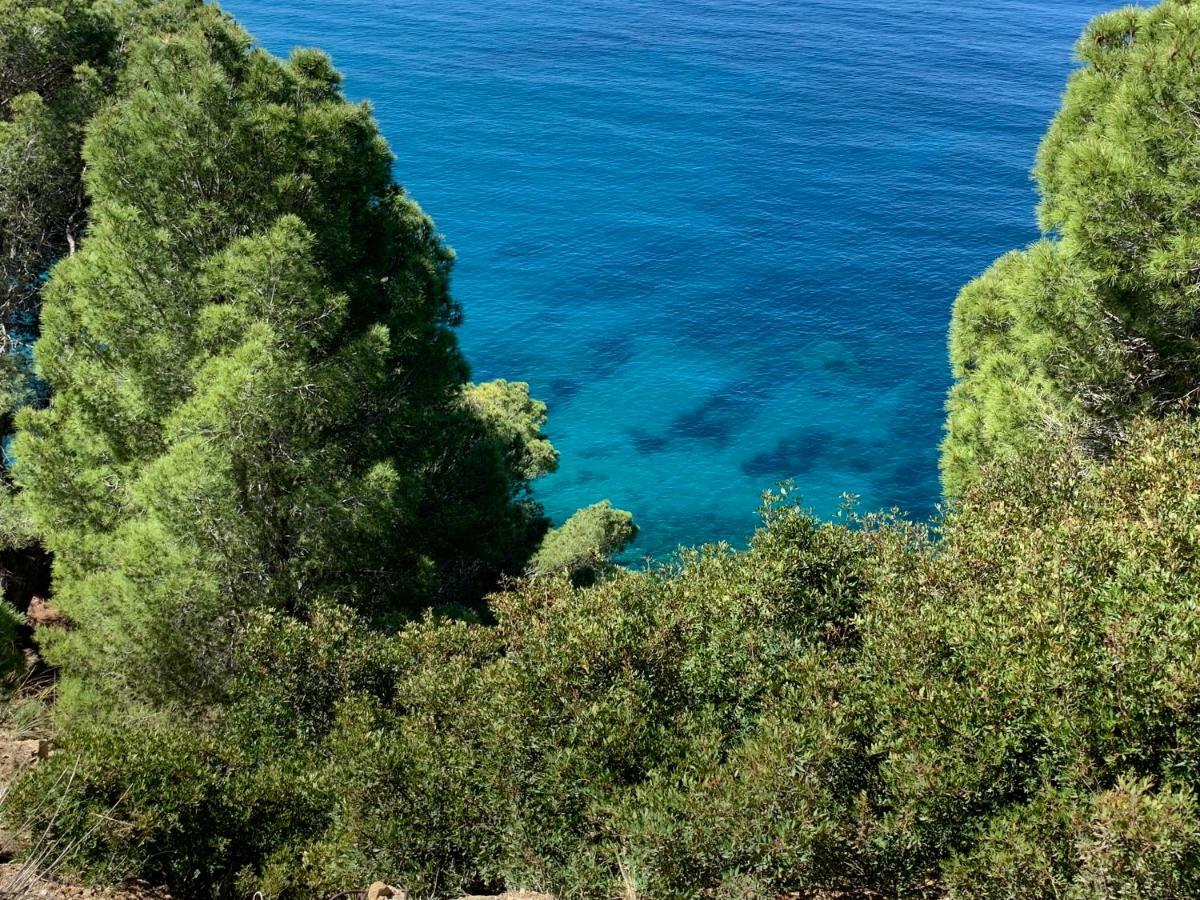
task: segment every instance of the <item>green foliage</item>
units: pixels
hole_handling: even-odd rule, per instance
[[[933,531],[884,516],[818,522],[781,495],[766,498],[763,526],[743,553],[721,546],[682,552],[677,563],[629,573],[609,562],[636,534],[629,514],[598,503],[550,533],[528,485],[558,462],[543,432],[546,411],[520,382],[471,383],[452,336],[459,314],[447,287],[452,256],[422,212],[391,182],[390,157],[366,108],[345,103],[328,60],[307,50],[278,62],[212,6],[170,0],[114,6],[123,57],[113,94],[87,126],[88,237],[49,278],[36,362],[55,392],[48,409],[24,412],[17,450],[24,496],[2,527],[20,536],[26,513],[55,553],[55,603],[73,623],[42,638],[64,675],[57,707],[61,751],[16,786],[13,804],[91,880],[139,877],[168,884],[182,900],[251,894],[300,899],[382,879],[427,897],[521,885],[571,897],[752,898],[853,890],[878,896],[1180,898],[1200,894],[1200,572],[1200,422],[1160,414],[1188,392],[1196,348],[1192,143],[1200,7],[1180,0],[1100,18],[1080,44],[1084,61],[1039,160],[1047,240],[1002,260],[959,298],[951,343],[957,375],[946,447],[946,479],[958,502]]]
[[[1200,808],[1191,789],[1166,789],[1153,793],[1150,780],[1122,779],[1114,789],[1098,796],[1092,806],[1090,827],[1075,838],[1080,867],[1069,896],[1081,900],[1085,898],[1179,898],[1196,896],[1200,889]]]
[[[324,797],[314,790],[305,770],[289,767],[290,759],[268,767],[248,766],[247,760],[276,749],[272,744],[242,745],[227,742],[236,735],[199,732],[165,716],[141,716],[137,719],[89,721],[72,732],[72,756],[70,762],[55,756],[21,781],[8,806],[15,818],[32,809],[55,818],[54,835],[68,834],[80,843],[73,856],[82,861],[77,873],[104,884],[139,875],[157,883],[171,883],[181,896],[234,896],[239,871],[263,858],[294,830],[307,826],[307,816],[318,816]]]
[[[0,599],[0,691],[9,685],[6,683],[23,673],[24,659],[20,637],[20,630],[23,625],[23,619],[11,605]]]
[[[226,703],[200,718],[166,712],[131,717],[70,682],[60,703],[62,752],[21,786],[16,805],[31,808],[53,796],[51,834],[60,841],[83,840],[72,864],[100,881],[133,874],[168,882],[179,896],[218,896],[235,886],[297,897],[381,878],[438,895],[511,883],[551,887],[571,885],[590,897],[615,885],[622,834],[645,834],[628,861],[664,857],[663,870],[681,859],[661,819],[642,815],[643,800],[658,797],[702,814],[688,793],[702,788],[686,773],[721,764],[727,754],[775,756],[839,759],[843,741],[820,743],[821,724],[788,724],[833,682],[822,667],[854,644],[851,626],[865,554],[861,537],[780,507],[749,555],[718,548],[691,555],[677,572],[617,575],[581,592],[563,578],[544,578],[496,600],[494,628],[428,618],[386,636],[344,605],[315,605],[303,619],[268,611],[252,612],[238,646]],[[766,809],[806,809],[826,794],[841,797],[848,773],[831,786],[816,776],[772,799],[772,784],[746,786]],[[770,859],[770,843],[747,845],[745,855]],[[185,780],[189,788],[160,799],[172,779]],[[716,860],[691,880],[703,885]],[[825,847],[824,831],[807,841]],[[77,766],[87,777],[66,779]],[[853,739],[847,755],[860,761]]]
[[[771,896],[788,887],[853,887],[857,884],[862,828],[867,823],[864,787],[869,768],[860,722],[856,720],[855,684],[830,656],[815,651],[788,668],[785,686],[766,704],[758,720],[731,749],[711,733],[693,744],[679,769],[663,769],[624,799],[613,830],[620,834],[626,868],[646,897]]]
[[[1020,805],[1014,805],[992,817],[967,850],[947,862],[942,869],[947,891],[951,897],[975,900],[1020,900],[1033,897],[1067,897],[1073,869],[1071,835],[1082,817],[1080,806],[1074,798],[1049,790]]]
[[[1071,442],[1049,455],[1031,456],[973,484],[934,540],[922,529],[886,518],[822,524],[775,497],[749,551],[716,547],[685,553],[676,567],[614,574],[580,589],[563,574],[530,579],[493,599],[494,627],[428,617],[387,634],[346,604],[315,603],[300,617],[265,608],[247,614],[223,704],[198,717],[168,710],[131,717],[69,682],[62,707],[64,753],[19,790],[31,808],[78,765],[50,833],[65,842],[87,835],[71,862],[95,877],[136,874],[167,881],[183,898],[257,889],[296,898],[382,878],[425,896],[521,886],[581,897],[614,897],[627,880],[649,897],[774,897],[789,891],[870,890],[898,897],[946,890],[952,897],[1187,897],[1197,892],[1196,760],[1200,754],[1200,575],[1200,425],[1170,420],[1131,427],[1129,443],[1103,468],[1087,467]]]
[[[87,205],[81,183],[82,167],[80,152],[85,124],[100,102],[114,36],[112,23],[105,13],[86,0],[3,0],[0,4],[0,324],[4,329],[3,351],[9,352],[15,331],[27,333],[35,329],[38,296],[43,276],[56,259],[68,252],[83,232]]]
[[[527,482],[558,470],[558,454],[542,431],[547,419],[546,404],[531,398],[526,383],[497,380],[489,383],[468,385],[464,391],[464,399],[467,406],[482,424],[486,435],[498,444],[506,464],[515,477]]]
[[[578,581],[593,581],[600,573],[611,568],[611,560],[635,539],[638,531],[630,512],[613,508],[608,500],[575,512],[563,525],[548,532],[530,563],[530,573],[542,575],[564,572]]]
[[[124,24],[125,54],[117,95],[90,122],[84,153],[92,219],[82,248],[55,268],[47,289],[35,362],[55,394],[49,409],[24,412],[15,451],[26,506],[55,559],[55,602],[77,627],[45,637],[46,656],[67,674],[148,701],[200,703],[217,698],[233,670],[229,647],[246,613],[259,608],[298,611],[319,597],[333,596],[383,622],[433,602],[474,601],[502,570],[519,571],[545,525],[526,483],[552,465],[555,453],[539,432],[546,411],[519,385],[463,386],[467,372],[451,331],[460,314],[447,289],[452,256],[425,215],[391,180],[391,157],[367,107],[343,100],[337,75],[321,54],[299,50],[286,64],[253,47],[247,35],[214,7],[175,0],[150,6]]]
[[[494,572],[521,572],[549,525],[529,490],[530,481],[557,469],[558,454],[543,432],[547,414],[546,405],[530,397],[527,384],[500,380],[463,386],[453,418],[431,446],[436,455],[422,512],[425,540],[430,542],[431,554],[440,560],[436,589],[440,598],[454,602],[476,600],[495,585]]]
[[[87,0],[0,0],[0,441],[7,442],[12,435],[16,410],[40,402],[45,387],[34,375],[27,350],[37,331],[44,275],[58,258],[74,250],[85,229],[88,203],[83,187],[81,149],[85,126],[111,85],[114,27],[110,11]],[[26,591],[24,572],[44,568],[44,559],[25,515],[15,510],[7,452],[0,465],[0,574],[10,599]]]
[[[1067,897],[1071,900],[1116,900],[1122,898],[1172,900],[1196,896],[1200,888],[1200,833],[1197,804],[1191,788],[1168,785],[1156,791],[1152,779],[1123,776],[1112,789],[1084,797],[1051,793],[996,819],[971,852],[947,865],[947,880],[951,896],[969,898]]]
[[[1200,226],[1193,212],[1200,198],[1200,146],[1196,126],[1200,87],[1200,8],[1182,0],[1170,0],[1148,9],[1130,9],[1097,18],[1086,30],[1076,50],[1084,64],[1072,77],[1061,109],[1043,143],[1035,172],[1042,196],[1039,212],[1046,239],[1021,253],[1010,254],[962,292],[956,304],[950,339],[955,385],[951,393],[943,465],[946,489],[959,495],[987,462],[1010,462],[1050,437],[1066,436],[1094,455],[1106,455],[1134,417],[1191,408],[1200,380],[1200,286],[1194,261],[1200,242]]]
[[[876,750],[887,755],[880,772],[889,799],[875,841],[897,866],[928,864],[964,839],[984,811],[1033,799],[1048,785],[1085,793],[1106,789],[1127,773],[1173,779],[1193,777],[1198,688],[1187,672],[1200,630],[1191,560],[1199,534],[1188,524],[1200,511],[1196,428],[1142,428],[1115,464],[1090,473],[1078,452],[1032,457],[986,491],[967,492],[962,511],[948,523],[936,555],[905,572],[889,604],[873,603],[864,623],[863,664],[880,679],[870,695],[877,708]]]

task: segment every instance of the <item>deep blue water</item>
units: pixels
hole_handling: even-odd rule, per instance
[[[460,336],[477,378],[525,379],[551,407],[549,431],[562,456],[561,472],[541,482],[539,494],[556,518],[603,497],[634,511],[643,530],[637,551],[660,554],[682,543],[744,539],[754,526],[758,494],[780,479],[794,478],[808,506],[831,515],[843,491],[857,493],[867,509],[897,505],[917,516],[930,515],[939,495],[937,453],[948,374],[944,335],[956,290],[1003,252],[1035,240],[1032,158],[1072,66],[1071,45],[1087,20],[1116,1],[937,0],[227,0],[226,5],[270,50],[284,54],[297,45],[324,47],[344,72],[349,96],[370,99],[397,156],[396,177],[416,196],[460,254],[454,287],[468,318]]]

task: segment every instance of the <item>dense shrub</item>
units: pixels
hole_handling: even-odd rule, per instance
[[[608,500],[578,511],[559,527],[548,532],[530,563],[530,571],[535,574],[567,573],[578,583],[592,581],[612,566],[611,559],[622,551],[636,537],[637,531],[630,513],[613,508]]]
[[[716,765],[754,734],[769,753],[770,728],[795,731],[785,720],[772,727],[766,717],[824,702],[825,660],[847,654],[856,641],[851,624],[867,552],[862,536],[836,526],[822,526],[792,509],[777,509],[749,555],[716,547],[690,556],[678,571],[625,574],[582,591],[561,579],[542,579],[495,599],[495,628],[429,619],[387,637],[344,606],[317,606],[301,619],[265,613],[246,629],[229,702],[205,720],[161,714],[146,719],[106,718],[102,710],[78,708],[90,695],[64,697],[66,751],[23,787],[30,804],[77,764],[90,774],[73,782],[53,828],[88,836],[83,860],[105,860],[104,876],[136,874],[168,880],[181,895],[222,894],[253,855],[257,882],[274,891],[324,889],[384,878],[427,892],[515,883],[596,893],[617,878],[615,850],[634,829],[645,833],[648,847],[667,838],[634,797],[639,791],[686,799],[686,769]],[[797,752],[835,759],[842,739],[803,733],[821,725],[803,724],[790,742]],[[121,754],[115,746],[166,744],[180,762],[158,768],[152,753]],[[156,798],[167,778],[186,778],[192,789],[163,806]],[[139,827],[92,826],[116,806]],[[813,784],[789,802],[800,808],[832,789]],[[849,739],[847,768],[861,767],[861,753]],[[633,847],[628,864],[650,852]],[[198,731],[206,736],[190,746],[185,737]],[[198,854],[205,865],[186,869]],[[202,878],[181,877],[199,867]]]
[[[867,888],[908,897],[943,888],[960,897],[1185,897],[1197,888],[1193,811],[1200,750],[1199,608],[1200,427],[1173,421],[1141,427],[1109,466],[1091,470],[1070,446],[985,479],[970,490],[936,535],[885,517],[822,525],[776,497],[748,552],[711,547],[685,554],[676,567],[624,573],[578,589],[565,576],[535,579],[493,598],[494,627],[426,618],[389,636],[343,605],[320,603],[299,617],[263,612],[248,626],[230,702],[200,721],[167,714],[97,727],[104,714],[71,714],[62,754],[22,788],[31,799],[80,766],[53,831],[88,836],[75,862],[166,880],[185,897],[220,894],[232,885],[295,896],[384,878],[426,896],[517,884],[582,897],[612,897],[627,880],[647,897],[772,896],[790,890]],[[171,792],[170,779],[186,779],[188,790]]]
[[[864,644],[860,663],[870,681],[883,794],[877,844],[900,867],[929,866],[949,849],[961,850],[994,811],[1029,802],[1049,789],[1087,794],[1110,789],[1126,774],[1187,781],[1195,778],[1200,687],[1191,674],[1200,633],[1194,564],[1200,534],[1193,525],[1200,510],[1200,445],[1195,427],[1145,429],[1114,465],[1093,470],[1074,451],[1061,458],[1035,456],[972,496],[948,522],[937,550],[913,560],[887,590],[885,602],[871,602],[863,623]]]
[[[1197,805],[1191,789],[1168,784],[1156,791],[1153,781],[1125,775],[1109,790],[1086,796],[1052,791],[996,817],[987,831],[964,856],[950,861],[946,868],[946,882],[952,897],[990,898],[1065,897],[1074,900],[1116,900],[1120,898],[1191,898],[1200,893],[1200,830]]]
[[[1115,788],[1096,797],[1091,808],[1091,822],[1076,833],[1074,846],[1080,868],[1068,896],[1082,900],[1086,898],[1173,898],[1194,897],[1200,894],[1200,809],[1191,788],[1178,789],[1169,785],[1154,793],[1152,780],[1123,779]]]

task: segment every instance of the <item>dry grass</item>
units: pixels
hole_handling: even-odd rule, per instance
[[[626,863],[623,859],[618,859],[618,869],[621,880],[621,900],[638,900],[639,895],[638,892],[636,882]]]

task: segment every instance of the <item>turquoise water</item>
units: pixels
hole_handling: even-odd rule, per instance
[[[397,156],[396,177],[422,202],[459,253],[455,292],[467,311],[461,339],[478,378],[524,379],[551,406],[550,434],[562,454],[562,470],[539,485],[539,495],[557,518],[603,497],[634,511],[643,531],[636,551],[653,554],[708,540],[742,541],[754,527],[758,494],[780,479],[794,478],[808,506],[831,515],[842,492],[857,493],[866,508],[898,506],[917,516],[929,515],[938,499],[937,452],[948,375],[944,335],[956,290],[1001,253],[1036,238],[1029,167],[1071,67],[1071,47],[1082,26],[1109,3],[1011,0],[594,0],[578,3],[543,0],[233,0],[225,5],[272,51],[320,45],[345,73],[348,95],[370,99]]]

